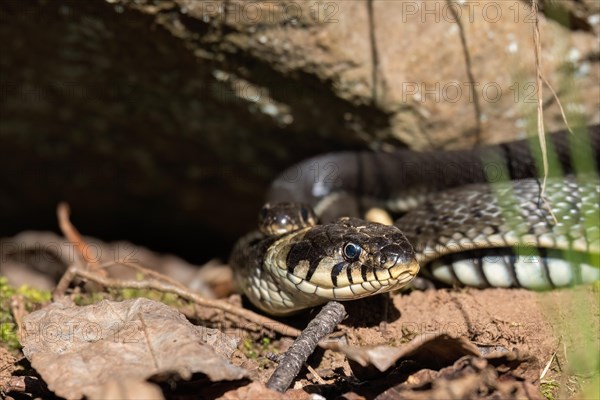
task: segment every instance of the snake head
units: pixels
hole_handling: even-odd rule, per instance
[[[397,227],[368,222],[353,218],[342,218],[333,223],[320,225],[300,231],[292,237],[273,245],[272,254],[278,254],[277,259],[271,259],[277,267],[276,275],[280,276],[280,286],[291,298],[292,302],[306,304],[305,308],[331,300],[349,300],[389,291],[403,287],[414,278],[419,269],[414,250],[404,235]]]

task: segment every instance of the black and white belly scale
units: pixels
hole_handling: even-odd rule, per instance
[[[548,180],[545,198],[540,198],[541,188],[539,180],[531,179],[485,185],[477,184],[433,194],[421,205],[395,222],[413,244],[423,273],[447,284],[480,287],[523,287],[531,289],[547,289],[600,280],[600,186],[597,178],[582,178],[576,181],[574,177]]]

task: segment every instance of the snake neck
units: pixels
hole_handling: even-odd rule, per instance
[[[328,299],[323,299],[310,295],[298,290],[293,283],[287,276],[286,259],[291,247],[303,238],[309,227],[300,230],[282,235],[269,236],[256,231],[247,235],[237,243],[233,250],[230,262],[235,271],[236,282],[238,287],[247,297],[254,306],[274,316],[284,316],[293,314],[309,306],[315,306],[325,303]]]

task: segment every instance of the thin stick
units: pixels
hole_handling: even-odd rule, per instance
[[[67,240],[71,242],[86,264],[92,269],[98,269],[98,261],[93,259],[87,255],[86,249],[88,246],[81,234],[71,222],[70,219],[70,208],[68,204],[64,202],[60,202],[57,207],[57,216],[60,229]],[[102,274],[107,275],[103,270]]]
[[[103,268],[105,269],[114,266],[119,265],[133,269],[143,274],[184,289],[187,289],[187,287],[181,283],[157,271],[149,269],[141,264],[134,262],[122,260],[115,261],[111,261],[103,264],[99,264],[99,268]]]
[[[70,266],[59,282],[53,294],[55,300],[63,296],[70,283],[77,277],[84,278],[99,284],[105,287],[127,289],[151,289],[167,293],[171,293],[198,305],[224,311],[226,316],[228,313],[244,319],[260,326],[286,336],[295,337],[300,336],[300,331],[294,328],[251,311],[241,308],[220,300],[207,299],[197,295],[179,286],[155,281],[138,281],[120,280],[103,277],[91,271],[83,270],[75,266]],[[255,331],[258,329],[251,325],[242,327]]]
[[[336,327],[347,315],[344,307],[341,303],[334,301],[329,301],[296,339],[289,349],[285,353],[278,366],[268,381],[266,386],[270,389],[280,392],[285,392],[289,387],[300,371],[302,367],[308,358],[314,351],[320,340],[331,334]]]
[[[86,243],[77,229],[69,219],[69,206],[65,203],[59,203],[57,210],[57,214],[60,227],[66,238],[74,243],[76,248],[85,262],[93,268],[89,271],[85,270],[76,264],[68,268],[56,286],[52,294],[54,300],[64,296],[72,281],[79,276],[106,287],[128,289],[152,289],[167,293],[172,293],[197,305],[217,309],[245,319],[265,328],[286,336],[296,337],[301,334],[299,330],[256,313],[220,300],[207,299],[189,291],[184,285],[156,271],[151,270],[132,262],[118,262],[123,265],[144,273],[157,279],[159,281],[131,281],[112,279],[106,276],[106,268],[117,263],[100,264],[96,261],[89,258],[85,252]],[[256,328],[245,327],[256,331]]]
[[[379,79],[379,75],[380,65],[376,39],[375,34],[374,12],[373,5],[373,0],[367,0],[367,10],[369,22],[369,34],[371,53],[371,61],[372,65],[371,72],[372,72],[371,79],[373,87],[372,88],[372,104],[376,106],[379,104],[379,96],[378,91]]]
[[[538,134],[541,149],[543,169],[543,174],[540,195],[555,224],[559,223],[546,198],[545,194],[549,169],[546,140],[544,128],[543,115],[543,87],[542,80],[545,80],[542,73],[541,62],[541,44],[539,26],[539,13],[538,0],[532,0],[532,10],[534,14],[534,25],[533,34],[535,51],[536,79],[536,83],[538,90],[537,124]],[[566,124],[566,117],[559,100],[558,102]],[[550,85],[546,82],[556,98],[556,94]]]
[[[85,249],[87,245],[79,232],[69,220],[69,206],[65,203],[60,203],[56,209],[60,227],[66,238],[74,243],[76,248],[81,255],[86,264],[90,266],[90,270],[86,270],[78,263],[68,268],[57,285],[53,292],[53,300],[64,297],[67,290],[73,280],[77,277],[84,278],[97,283],[106,287],[118,288],[151,289],[175,294],[182,298],[198,305],[224,311],[226,316],[229,313],[286,336],[297,337],[301,331],[287,325],[223,301],[204,298],[188,290],[185,286],[158,272],[150,270],[136,263],[123,261],[122,265],[127,266],[142,272],[159,280],[160,281],[132,281],[112,279],[107,277],[105,268],[117,263],[100,264],[86,255]],[[244,327],[253,330],[258,330],[254,327]]]
[[[534,24],[533,31],[534,47],[536,74],[536,83],[538,91],[537,124],[538,133],[542,154],[543,171],[544,173],[541,188],[541,196],[545,197],[546,183],[549,169],[546,148],[546,141],[543,120],[543,91],[541,65],[541,44],[539,26],[539,15],[538,0],[532,0],[532,9],[534,16]]]
[[[112,266],[119,265],[129,268],[133,269],[145,275],[167,283],[180,288],[184,290],[188,290],[189,288],[177,281],[157,271],[152,270],[136,262],[127,261],[123,260],[116,260],[118,261],[104,263],[99,265],[99,268],[108,268]],[[194,308],[197,313],[197,311],[195,308],[199,305],[194,305]]]
[[[548,362],[540,375],[539,381],[543,380],[548,371],[549,370],[553,360],[556,356],[557,352],[556,350],[551,356]]]
[[[326,384],[325,380],[321,377],[315,369],[309,365],[307,365],[307,367],[308,371],[312,374],[316,382],[321,385]]]
[[[467,43],[467,39],[465,34],[465,30],[460,17],[455,9],[452,5],[451,0],[446,0],[449,6],[448,8],[459,29],[458,30],[464,57],[467,76],[470,84],[470,95],[473,100],[476,133],[475,131],[475,145],[481,145],[482,136],[482,113],[479,99],[478,92],[475,88],[476,82],[473,70],[471,58]]]
[[[547,80],[542,73],[542,78],[544,82],[551,92],[556,101],[561,113],[561,115],[568,131],[572,134],[574,134],[569,124],[564,110],[562,106],[562,104],[557,94],[554,90],[553,88]]]

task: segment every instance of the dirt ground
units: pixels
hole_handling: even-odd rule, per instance
[[[536,292],[519,289],[470,289],[452,288],[405,292],[376,296],[344,303],[348,316],[325,344],[313,353],[287,392],[280,394],[267,389],[266,384],[277,365],[270,354],[283,354],[293,342],[293,335],[285,336],[261,325],[259,313],[236,319],[219,307],[191,305],[190,298],[164,297],[166,286],[156,286],[152,289],[132,291],[126,288],[153,281],[168,283],[164,278],[184,282],[191,292],[244,312],[253,307],[233,291],[231,270],[225,265],[214,262],[199,268],[172,256],[161,255],[135,246],[137,265],[144,265],[149,269],[108,268],[110,280],[98,285],[71,285],[67,293],[76,302],[75,313],[87,306],[96,307],[102,299],[119,302],[138,297],[149,297],[176,309],[201,329],[212,329],[213,333],[233,343],[232,351],[224,360],[244,369],[244,378],[207,382],[206,377],[194,380],[162,383],[163,394],[169,399],[222,398],[226,399],[283,398],[308,399],[312,394],[341,399],[524,399],[589,399],[597,397],[600,345],[600,292],[597,285],[544,292]],[[3,275],[15,278],[37,283],[35,276],[48,277],[50,271],[66,268],[69,260],[58,257],[65,252],[33,256],[26,249],[57,249],[48,245],[65,241],[53,234],[30,232],[10,239],[12,254],[4,254]],[[38,370],[18,351],[7,352],[0,345],[0,391],[24,399],[52,396],[58,386],[49,385],[43,371]],[[23,322],[32,311],[50,308],[46,300],[29,307],[15,307],[20,297],[32,295],[25,292],[17,296],[3,296],[3,306]],[[125,248],[130,255],[132,244],[118,242],[108,244],[93,238],[86,239],[109,260]],[[298,330],[303,330],[319,310],[313,309],[278,321]],[[123,362],[111,356],[102,361],[108,371]],[[65,374],[58,383],[67,382],[74,365],[63,365]],[[158,326],[157,331],[168,336],[173,328]],[[188,335],[174,338],[179,341],[190,340]],[[218,352],[218,344],[204,342]],[[132,378],[120,377],[129,386]],[[47,290],[52,290],[55,283],[48,282]],[[100,317],[91,310],[94,322]]]
[[[586,356],[598,350],[599,336],[599,294],[590,288],[539,293],[520,289],[443,289],[395,295],[389,300],[386,323],[380,323],[384,315],[385,299],[373,298],[347,303],[349,317],[340,327],[350,345],[363,346],[387,345],[400,347],[416,337],[423,341],[444,334],[474,342],[484,354],[486,349],[517,354],[521,362],[519,368],[510,368],[511,379],[531,384],[529,398],[588,398],[580,390],[590,378],[583,372]],[[425,390],[422,397],[412,397],[407,394],[382,397],[385,391],[412,380],[404,373],[397,374],[402,368],[401,361],[384,373],[374,373],[348,361],[342,354],[329,350],[318,351],[308,362],[315,372],[303,371],[293,387],[323,394],[327,397],[361,398],[434,398],[435,393]],[[265,383],[272,372],[273,363],[260,364],[260,361],[248,360],[242,365],[255,371],[253,378]],[[349,377],[364,381],[354,385]],[[475,398],[490,398],[484,392]],[[284,349],[291,341],[284,341],[281,345]]]

